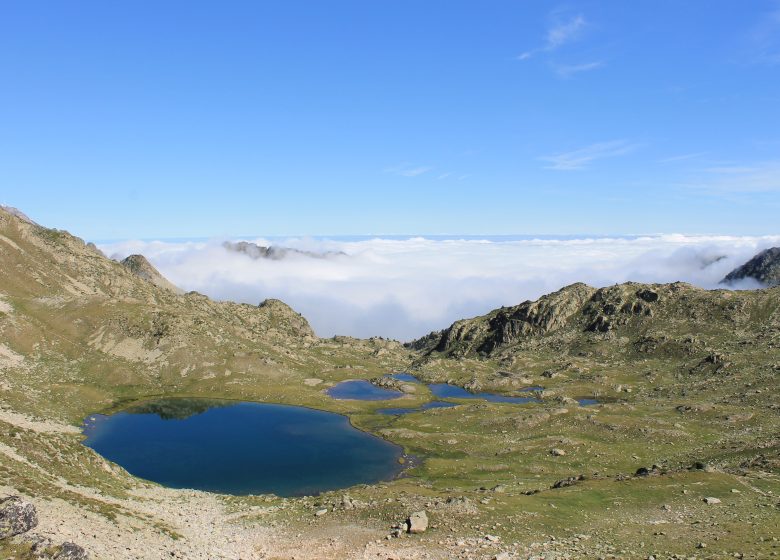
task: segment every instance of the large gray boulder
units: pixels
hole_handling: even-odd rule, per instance
[[[37,513],[35,507],[32,503],[25,501],[18,496],[12,496],[0,499],[0,539],[4,539],[17,535],[25,533],[36,527],[38,523]]]
[[[53,560],[89,560],[89,554],[81,547],[71,542],[66,542],[61,545],[60,549],[53,558]]]

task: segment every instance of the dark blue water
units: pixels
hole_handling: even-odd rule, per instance
[[[334,398],[344,400],[386,400],[398,398],[404,395],[402,392],[396,390],[377,387],[368,381],[362,380],[351,380],[339,383],[327,390],[327,394]]]
[[[399,381],[412,382],[419,383],[419,380],[413,375],[406,373],[397,373],[395,374],[391,374],[390,377]]]
[[[330,396],[339,399],[370,400],[384,400],[397,398],[403,395],[399,391],[378,387],[367,381],[361,380],[352,380],[339,383],[327,391]],[[461,387],[445,383],[435,383],[427,385],[433,395],[441,399],[451,398],[456,399],[478,399],[496,403],[510,403],[517,404],[538,403],[543,401],[535,397],[527,397],[507,396],[495,393],[482,392],[472,393]],[[427,409],[454,406],[454,404],[441,401],[432,401],[416,408],[383,408],[376,411],[381,414],[399,415],[422,411]],[[414,375],[407,373],[395,373],[387,376],[399,381],[406,382],[421,383]],[[582,398],[577,401],[583,406],[589,406],[599,404],[598,400],[591,398]],[[519,390],[522,394],[545,390],[540,386],[530,386]]]
[[[448,408],[457,406],[458,404],[441,401],[432,401],[422,405],[422,406],[415,408],[385,408],[376,410],[376,413],[388,415],[399,415],[437,408]]]
[[[270,493],[282,496],[310,495],[363,483],[369,484],[394,478],[400,472],[402,448],[350,426],[347,417],[327,412],[292,406],[241,402],[228,404],[194,399],[168,399],[109,416],[93,416],[85,422],[85,444],[134,475],[173,488],[189,488],[236,495]]]
[[[514,397],[491,393],[472,393],[458,386],[443,383],[429,384],[429,388],[434,395],[441,398],[478,399],[499,403],[508,403],[523,404],[535,402],[541,402],[537,399],[528,397]]]

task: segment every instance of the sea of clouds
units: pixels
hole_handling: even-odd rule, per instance
[[[478,315],[503,305],[514,305],[579,281],[600,287],[626,281],[653,282],[685,281],[704,288],[714,288],[728,272],[765,248],[780,245],[780,236],[750,237],[672,235],[626,237],[525,239],[366,238],[362,239],[246,239],[259,245],[295,248],[306,252],[345,252],[322,259],[292,252],[280,260],[258,259],[224,248],[223,240],[201,241],[126,241],[99,245],[104,252],[115,259],[140,252],[172,282],[186,291],[195,290],[216,299],[256,304],[267,298],[279,298],[304,315],[319,335],[383,336],[406,341],[445,327],[457,319]],[[745,282],[737,288],[756,288],[755,284]]]

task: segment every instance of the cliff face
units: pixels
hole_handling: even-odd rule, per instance
[[[749,279],[753,279],[765,285],[770,286],[780,285],[780,247],[775,247],[762,251],[743,265],[735,269],[725,276],[721,283],[726,284],[733,284],[740,280]]]

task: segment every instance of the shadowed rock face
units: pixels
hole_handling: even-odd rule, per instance
[[[743,265],[735,269],[725,276],[721,283],[726,284],[732,284],[740,280],[747,279],[753,279],[764,284],[769,286],[780,285],[780,247],[774,247],[761,252],[747,262]]]

